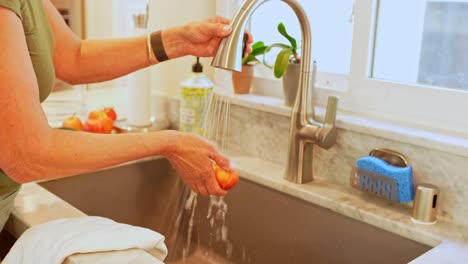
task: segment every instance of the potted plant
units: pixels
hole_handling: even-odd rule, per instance
[[[289,35],[286,30],[284,23],[279,23],[277,28],[279,33],[287,39],[289,43],[289,45],[281,43],[276,43],[269,46],[265,51],[265,53],[270,52],[274,48],[281,48],[281,51],[277,54],[275,62],[273,66],[267,64],[264,56],[263,60],[263,64],[272,69],[276,78],[282,78],[284,95],[285,95],[285,106],[292,106],[295,100],[298,88],[299,83],[300,67],[300,59],[298,55],[298,47],[296,39]]]
[[[263,55],[267,49],[268,46],[265,46],[264,42],[260,41],[252,44],[252,51],[248,55],[243,58],[242,63],[243,64],[241,72],[232,72],[232,76],[234,91],[237,94],[246,94],[250,92],[251,85],[253,77],[253,64],[260,62],[257,58],[258,55]]]

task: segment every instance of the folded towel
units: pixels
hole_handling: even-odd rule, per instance
[[[61,264],[67,257],[76,253],[86,253],[128,249],[137,248],[156,251],[161,254],[156,254],[160,261],[163,261],[167,254],[167,248],[164,242],[164,236],[156,232],[149,229],[118,223],[106,218],[86,216],[86,217],[67,219],[60,219],[52,221],[32,227],[21,235],[1,264],[35,264],[39,263],[56,264]]]

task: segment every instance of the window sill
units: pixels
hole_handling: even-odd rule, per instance
[[[338,128],[388,139],[450,153],[466,157],[468,157],[468,139],[461,137],[417,129],[407,126],[395,123],[380,121],[340,111],[337,117],[336,125]],[[283,100],[276,98],[266,96],[250,94],[244,95],[233,95],[231,99],[231,104],[258,110],[282,116],[290,116],[291,108],[283,105]],[[323,120],[325,109],[321,107],[315,107],[317,120]]]
[[[283,99],[267,96],[255,94],[244,94],[242,95],[236,94],[231,97],[231,104],[242,106],[248,108],[266,112],[278,115],[290,117],[291,107],[284,106]]]

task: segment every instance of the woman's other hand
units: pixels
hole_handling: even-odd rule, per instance
[[[204,21],[191,23],[184,26],[163,30],[162,37],[166,52],[169,58],[175,58],[190,55],[201,57],[211,57],[215,55],[221,40],[230,34],[232,30],[229,19],[221,17],[214,17]],[[249,34],[249,38],[247,52],[250,52],[251,48],[250,45],[253,41],[251,34],[247,32]]]
[[[215,161],[223,170],[231,171],[228,158],[218,152],[214,145],[209,142],[205,139],[195,134],[174,131],[167,140],[171,145],[165,155],[187,185],[195,192],[204,195],[215,195],[222,196],[228,193],[219,186],[213,171],[212,161]]]

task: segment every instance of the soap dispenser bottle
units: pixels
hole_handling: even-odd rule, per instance
[[[192,67],[192,75],[181,83],[180,121],[180,131],[187,132],[196,133],[203,136],[204,135],[203,126],[203,122],[205,115],[213,90],[213,83],[203,72],[203,66],[200,62],[199,56],[197,57],[197,61]]]

